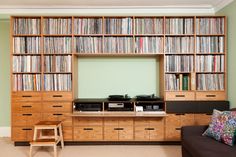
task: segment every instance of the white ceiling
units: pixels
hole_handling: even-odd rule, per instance
[[[230,3],[235,0],[0,0],[0,19],[2,15],[7,15],[30,14],[65,14],[69,14],[73,15],[80,14],[86,14],[90,13],[96,15],[96,13],[101,14],[107,13],[122,14],[139,14],[137,13],[144,14],[156,14],[158,13],[163,14],[167,13],[174,14],[172,13],[186,14],[190,13],[195,14],[213,14]]]

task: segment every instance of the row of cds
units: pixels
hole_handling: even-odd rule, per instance
[[[72,38],[70,37],[45,37],[44,40],[44,53],[51,54],[58,53],[62,53],[66,54],[68,53],[72,53]]]
[[[198,74],[197,77],[197,90],[224,90],[224,74]]]
[[[13,91],[40,91],[41,89],[41,75],[39,74],[31,75],[33,74],[14,74],[13,77]]]
[[[44,77],[44,90],[47,91],[71,91],[72,89],[72,79],[71,74],[45,74]]]
[[[14,37],[13,40],[13,53],[16,54],[40,54],[40,45],[41,47],[40,41],[40,37]]]
[[[103,52],[102,45],[102,41],[103,41],[102,37],[75,37],[75,42],[74,40],[75,44],[74,43],[75,47],[75,51],[78,53],[99,53]]]
[[[166,72],[192,72],[193,70],[193,62],[194,64],[193,56],[189,56],[175,55],[170,55],[166,56],[166,61],[165,68]]]
[[[163,34],[163,19],[161,18],[136,18],[135,21],[135,34]]]
[[[166,24],[165,22],[166,28],[166,34],[193,34],[194,32],[194,25],[193,23],[194,19],[192,18],[166,18]]]
[[[196,56],[196,71],[199,72],[224,72],[224,56],[222,55],[198,55],[200,56]]]
[[[163,51],[163,38],[161,37],[139,37],[135,38],[135,52],[140,53],[162,53]]]
[[[48,18],[44,19],[44,24],[43,26],[44,34],[72,34],[72,19],[68,18]]]
[[[222,37],[197,37],[196,44],[197,45],[196,48],[197,53],[210,53],[208,52],[217,53],[223,53],[224,51],[224,37],[220,36]]]
[[[194,53],[194,38],[192,37],[166,37],[165,50],[166,53]]]
[[[107,53],[132,53],[133,51],[133,38],[129,37],[106,37],[104,40],[104,52]]]
[[[47,72],[71,72],[71,56],[69,55],[67,56],[45,56],[44,63],[44,71]]]
[[[41,61],[40,56],[13,56],[13,72],[40,72],[41,70]]]
[[[199,34],[224,34],[224,28],[225,30],[224,23],[225,22],[223,17],[219,17],[217,18],[197,18],[196,21],[196,33]]]
[[[74,19],[74,34],[102,34],[102,19],[100,18],[78,18]]]
[[[110,34],[132,34],[133,26],[133,17],[119,17],[121,18],[105,17],[104,20],[104,33],[103,30],[103,18],[88,18],[84,17],[82,18],[74,18],[73,25],[74,23],[74,34],[103,34],[101,33]],[[164,27],[163,23],[164,19],[156,17],[136,17],[134,22],[135,30],[134,28],[136,34],[163,34]],[[194,34],[194,18],[188,17],[180,18],[171,17],[167,17],[165,21],[165,34]],[[196,34],[224,34],[225,25],[224,25],[225,21],[223,17],[205,18],[198,17],[195,22],[196,30]],[[43,34],[72,34],[72,18],[55,18],[44,18],[43,23]],[[14,25],[13,23],[14,34],[26,34],[37,35],[41,34],[40,28],[41,24],[41,18],[14,18]]]

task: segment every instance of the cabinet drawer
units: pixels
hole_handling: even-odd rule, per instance
[[[46,101],[72,101],[72,92],[44,92],[43,95],[43,100]]]
[[[33,127],[12,127],[12,136],[11,136],[13,141],[31,141],[33,138]]]
[[[12,102],[27,101],[27,102],[30,101],[41,101],[42,97],[41,98],[41,93],[39,92],[12,92]]]
[[[12,126],[32,126],[38,122],[42,119],[42,117],[41,113],[13,113],[12,116]]]
[[[195,96],[194,92],[166,92],[166,96],[165,99],[168,100],[176,100],[174,101],[181,100],[195,100]]]
[[[211,121],[211,115],[205,114],[195,114],[195,124],[198,125],[209,125],[209,124]]]
[[[196,100],[226,100],[226,93],[224,92],[196,92]]]
[[[74,117],[73,119],[75,127],[76,126],[102,126],[103,124],[103,119],[101,118],[80,118]]]
[[[65,126],[72,126],[72,119],[69,113],[43,113],[43,120],[48,121],[62,121],[62,125]]]
[[[22,112],[41,112],[42,108],[42,106],[40,102],[16,102],[12,103],[12,112],[16,112],[14,113],[19,112],[17,113]]]
[[[174,127],[168,126],[170,127],[167,127],[165,131],[166,133],[165,140],[170,141],[180,141],[181,131],[181,127]]]
[[[74,140],[85,141],[99,141],[103,140],[103,136],[102,127],[98,126],[91,126],[89,127],[74,127]]]
[[[67,112],[71,113],[72,111],[72,102],[44,102],[43,104],[43,108],[44,112]]]

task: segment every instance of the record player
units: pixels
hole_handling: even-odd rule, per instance
[[[129,101],[131,98],[126,94],[124,95],[109,95],[108,98],[109,101]]]
[[[161,99],[153,94],[150,95],[137,95],[136,98],[137,101],[156,101]]]

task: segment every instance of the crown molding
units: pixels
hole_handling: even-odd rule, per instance
[[[13,15],[59,15],[57,14],[64,15],[98,15],[96,16],[108,14],[111,15],[174,15],[178,14],[181,15],[205,15],[203,14],[210,15],[215,15],[214,8],[211,8],[213,7],[208,5],[204,5],[202,6],[165,6],[161,7],[145,6],[146,7],[134,6],[130,7],[124,6],[105,6],[95,7],[85,6],[81,7],[61,6],[47,6],[49,7],[41,6],[0,6],[0,14],[10,15],[9,16]]]
[[[217,12],[226,6],[234,1],[235,0],[223,0],[221,1],[212,7],[214,7],[214,12],[216,13]]]

